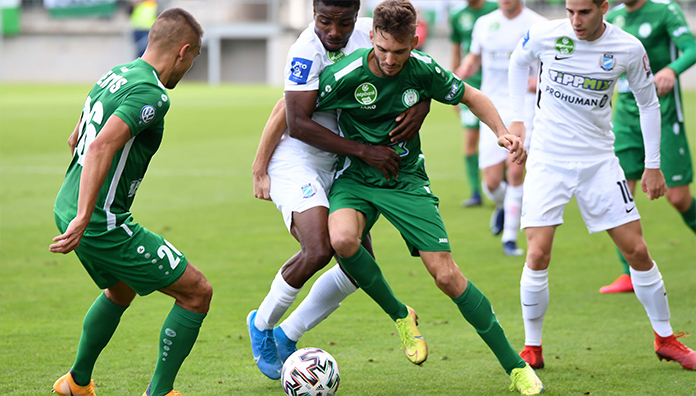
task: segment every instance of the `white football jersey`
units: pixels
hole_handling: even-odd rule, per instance
[[[479,18],[475,23],[472,35],[471,53],[481,56],[481,64],[482,76],[481,91],[489,97],[500,113],[506,112],[509,107],[508,73],[510,57],[520,40],[534,23],[547,20],[546,18],[527,8],[523,8],[522,12],[513,19],[508,19],[500,9],[496,10]]]
[[[606,29],[601,37],[593,41],[581,40],[577,38],[568,18],[559,20],[536,23],[520,42],[512,55],[509,78],[536,60],[541,60],[536,101],[536,109],[530,155],[557,161],[595,161],[614,156],[614,136],[611,130],[611,100],[614,88],[621,75],[625,73],[627,80],[634,91],[642,90],[641,105],[653,105],[657,101],[647,54],[639,40],[610,24],[605,23]],[[523,121],[519,106],[514,106],[514,121]],[[513,99],[519,91],[511,82],[511,95]]]
[[[345,47],[338,51],[328,52],[314,31],[315,23],[311,22],[307,28],[303,31],[288,52],[285,70],[285,91],[309,91],[318,90],[319,76],[326,66],[330,65],[359,48],[372,48],[369,33],[372,28],[372,18],[358,18],[353,32]],[[273,158],[293,161],[306,156],[323,162],[333,164],[337,156],[316,148],[289,136],[287,129],[273,153]],[[315,112],[311,119],[338,134],[337,116],[335,111],[326,111],[324,112]]]

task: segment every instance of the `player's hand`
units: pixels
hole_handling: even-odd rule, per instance
[[[266,200],[271,200],[270,195],[270,182],[271,184],[270,176],[266,173],[264,173],[259,175],[255,174],[253,176],[253,186],[254,194],[255,198]]]
[[[374,146],[366,145],[365,153],[361,158],[369,165],[382,172],[387,181],[392,176],[398,178],[399,164],[401,159],[391,147],[385,146]]]
[[[646,168],[641,179],[641,186],[643,191],[647,194],[648,198],[652,200],[657,199],[664,195],[667,190],[667,188],[663,173],[660,169],[650,169]]]
[[[503,134],[498,139],[498,144],[502,147],[508,149],[512,162],[521,165],[525,162],[527,157],[527,153],[521,138],[512,134]]]
[[[653,80],[657,89],[657,95],[661,97],[669,93],[673,89],[676,79],[676,73],[672,68],[666,67],[656,73]]]
[[[416,104],[402,113],[396,118],[396,122],[399,123],[393,130],[389,132],[390,141],[394,143],[399,142],[404,142],[412,140],[418,133],[430,109],[431,100],[427,99]]]
[[[79,245],[86,228],[89,221],[81,221],[75,218],[70,223],[64,234],[52,238],[55,243],[49,246],[49,252],[66,254],[76,249]]]
[[[462,62],[462,63],[459,67],[455,69],[454,74],[458,77],[463,80],[465,80],[471,77],[474,73],[474,69],[471,64],[466,62]]]

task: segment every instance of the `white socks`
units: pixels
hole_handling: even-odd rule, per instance
[[[339,265],[337,264],[322,275],[316,280],[307,296],[291,314],[281,325],[284,332],[289,339],[296,341],[306,332],[310,330],[336,310],[344,299],[358,289],[341,269]]]
[[[482,184],[482,190],[487,198],[491,201],[495,203],[497,207],[503,206],[505,199],[506,189],[508,185],[504,180],[499,185],[494,191],[490,191],[484,181]]]
[[[297,289],[289,285],[283,278],[281,272],[282,268],[278,272],[271,285],[270,291],[261,304],[258,309],[254,324],[260,330],[272,329],[281,318],[294,301],[301,288]]]
[[[659,336],[664,337],[672,335],[673,331],[670,324],[670,311],[666,292],[661,274],[653,261],[653,267],[647,271],[637,271],[630,267],[630,272],[635,294],[638,299],[643,305],[650,320],[654,330]]]
[[[515,241],[516,243],[520,227],[520,218],[523,194],[523,185],[515,186],[508,185],[505,192],[504,205],[504,229],[502,237],[502,242]]]
[[[525,345],[534,346],[540,346],[542,341],[542,332],[544,316],[549,304],[548,275],[548,269],[544,270],[536,271],[530,269],[525,264],[521,278],[520,285],[520,294],[525,332]]]

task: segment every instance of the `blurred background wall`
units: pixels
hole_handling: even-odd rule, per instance
[[[137,57],[133,31],[138,29],[131,19],[132,8],[139,5],[142,0],[19,0],[0,0],[2,30],[3,34],[0,43],[0,82],[92,83],[112,66],[129,61]],[[145,0],[155,4],[159,11],[172,7],[181,7],[191,12],[199,21],[205,30],[202,52],[185,78],[189,80],[206,81],[213,85],[226,82],[282,85],[285,58],[289,47],[312,20],[312,0],[158,0]],[[423,50],[445,66],[449,66],[451,45],[448,39],[449,28],[447,17],[450,8],[463,4],[463,0],[413,0],[428,27],[428,37]],[[551,19],[565,18],[564,0],[528,0],[527,6]],[[692,30],[696,27],[696,0],[679,0]],[[696,89],[696,66],[682,75],[682,85],[688,89]],[[361,15],[366,15],[380,0],[362,0]]]

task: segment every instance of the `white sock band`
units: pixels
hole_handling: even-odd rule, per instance
[[[643,305],[654,329],[656,333],[662,337],[666,337],[673,334],[673,331],[670,324],[670,313],[666,290],[661,275],[655,262],[649,271],[637,271],[630,267],[630,272],[635,294],[638,299]]]
[[[295,310],[280,324],[283,330],[289,339],[296,341],[306,332],[314,327],[326,318],[338,308],[343,300],[358,289],[341,269],[337,264],[319,277],[312,286],[309,293]]]
[[[482,183],[482,190],[487,198],[498,206],[502,206],[504,204],[505,196],[505,192],[507,187],[507,183],[503,180],[499,185],[494,191],[490,191],[487,186],[484,180]]]
[[[520,230],[520,218],[523,194],[523,185],[513,186],[508,185],[505,195],[504,204],[504,229],[502,237],[502,242],[517,241],[518,234]]]
[[[525,345],[536,346],[540,346],[542,341],[543,320],[549,303],[548,274],[548,269],[544,270],[536,271],[530,269],[525,264],[521,278],[520,285],[520,295],[525,331]]]
[[[270,329],[274,327],[294,301],[301,288],[298,289],[291,286],[284,280],[281,273],[282,268],[278,272],[272,283],[268,294],[260,305],[258,309],[255,321],[255,325],[259,330]]]

